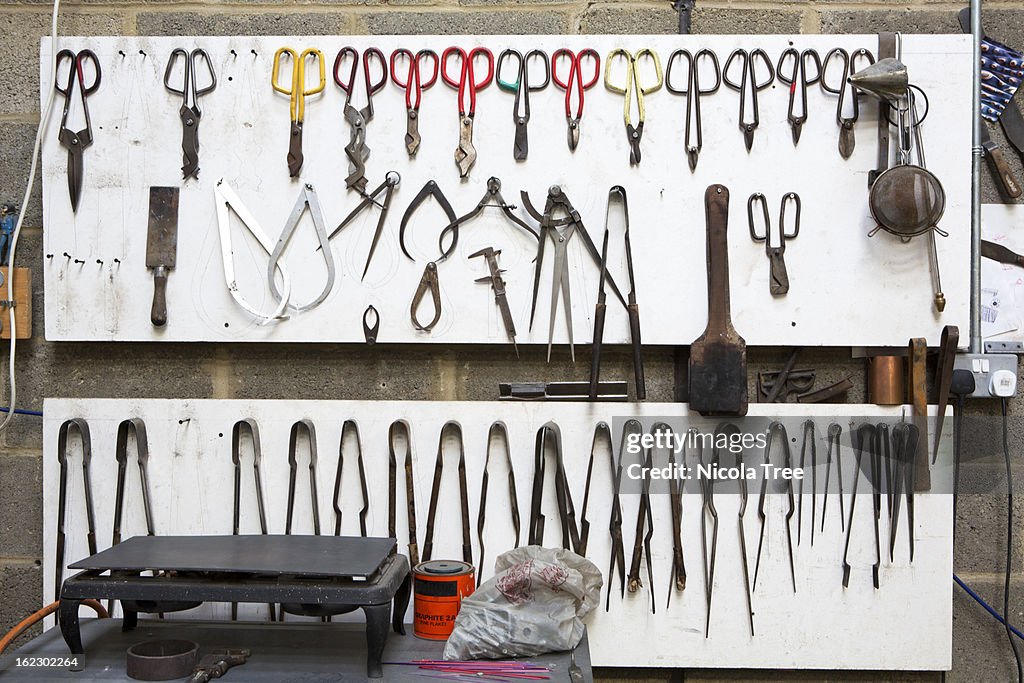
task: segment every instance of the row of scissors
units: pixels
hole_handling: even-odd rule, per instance
[[[351,132],[345,151],[349,167],[345,186],[367,197],[366,163],[370,155],[367,129],[374,116],[373,98],[389,80],[404,91],[407,115],[405,149],[414,158],[422,142],[419,124],[423,93],[440,80],[457,91],[459,136],[453,157],[461,178],[466,178],[478,158],[473,133],[478,93],[492,83],[513,96],[514,160],[526,161],[529,151],[528,127],[531,117],[530,96],[553,84],[563,91],[568,149],[579,147],[586,94],[601,77],[602,58],[595,49],[545,51],[506,49],[496,56],[486,47],[465,48],[453,46],[442,51],[397,49],[388,56],[376,48],[343,47],[334,57],[333,80],[345,95],[344,118]],[[721,66],[715,51],[678,49],[670,53],[664,72],[658,52],[646,48],[633,52],[621,48],[610,51],[604,61],[604,86],[624,99],[623,117],[631,165],[639,164],[646,114],[645,97],[663,88],[686,99],[684,145],[689,167],[695,171],[703,144],[701,102],[724,84],[739,94],[738,124],[749,152],[760,121],[758,95],[777,80],[789,87],[788,119],[795,145],[808,118],[808,86],[819,84],[826,93],[837,97],[835,118],[839,129],[838,151],[846,159],[855,147],[854,126],[859,116],[858,94],[847,80],[858,68],[875,62],[870,50],[835,48],[821,57],[816,50],[789,47],[774,62],[763,49],[735,49]],[[101,87],[100,61],[92,50],[59,51],[55,90],[65,98],[58,139],[68,153],[67,176],[72,209],[77,210],[84,179],[83,152],[94,141],[86,99]],[[280,47],[274,55],[271,83],[274,90],[289,97],[290,122],[287,161],[290,176],[299,176],[303,163],[303,132],[306,98],[324,92],[327,80],[326,58],[319,49]],[[217,75],[206,50],[175,48],[168,57],[164,77],[164,88],[181,99],[183,178],[198,178],[200,98],[217,88]],[[77,83],[85,125],[78,131],[67,126]],[[355,104],[361,70],[364,106]]]
[[[443,51],[396,49],[388,59],[375,47],[360,52],[352,47],[341,48],[334,61],[334,81],[345,93],[345,118],[352,130],[346,153],[351,167],[347,187],[365,188],[365,163],[370,151],[366,143],[366,125],[373,116],[372,96],[383,88],[390,74],[392,82],[404,90],[407,111],[406,150],[414,157],[420,145],[419,111],[423,93],[440,79],[458,91],[459,141],[453,157],[463,179],[478,159],[473,140],[477,93],[495,81],[500,89],[513,94],[514,160],[528,159],[528,126],[531,116],[530,95],[554,84],[563,91],[568,147],[573,151],[579,145],[586,91],[594,87],[601,75],[601,56],[590,47],[575,52],[564,47],[549,54],[537,48],[524,53],[509,47],[496,57],[485,46],[466,49],[452,46]],[[723,83],[739,93],[738,124],[749,152],[760,121],[758,94],[777,80],[789,88],[788,118],[795,146],[808,117],[807,87],[819,83],[823,91],[837,97],[836,121],[840,131],[838,150],[844,159],[851,155],[855,147],[854,126],[859,117],[858,94],[848,80],[860,67],[874,63],[874,57],[868,49],[833,48],[822,58],[816,50],[789,47],[774,62],[762,48],[733,50],[722,67],[715,51],[678,49],[671,53],[664,71],[657,51],[646,48],[634,52],[621,48],[613,49],[605,58],[604,85],[608,91],[624,96],[623,117],[632,166],[641,162],[641,143],[646,117],[645,97],[662,88],[686,98],[685,148],[690,169],[695,171],[702,145],[701,98],[717,92]],[[292,131],[288,159],[290,175],[297,176],[302,164],[301,133],[305,97],[322,92],[326,84],[324,55],[313,47],[300,52],[283,47],[275,54],[273,88],[291,98]],[[352,105],[361,64],[367,104],[359,110]],[[311,87],[305,77],[306,62],[317,64],[320,78]],[[292,70],[290,85],[281,85],[282,58],[291,60]],[[625,76],[619,74],[618,62],[625,63]]]

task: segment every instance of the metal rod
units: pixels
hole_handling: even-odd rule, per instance
[[[982,349],[980,300],[981,288],[981,206],[980,173],[983,151],[981,145],[980,89],[981,85],[981,0],[971,0],[970,5],[973,52],[972,77],[972,155],[971,178],[971,293],[970,307],[971,321],[970,352],[981,353]]]

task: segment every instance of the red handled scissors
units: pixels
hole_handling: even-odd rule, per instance
[[[397,85],[405,90],[405,99],[407,111],[407,131],[405,137],[407,151],[410,157],[416,156],[421,140],[418,128],[418,116],[422,92],[428,89],[436,82],[439,70],[439,60],[435,51],[428,49],[423,49],[414,54],[409,50],[402,47],[392,52],[390,59],[390,69],[392,81]],[[424,80],[421,71],[423,59],[429,59],[432,63],[432,73],[428,79]],[[405,58],[408,63],[408,70],[404,80],[400,76],[397,68],[400,58]]]
[[[453,46],[448,48],[442,53],[441,64],[441,75],[444,82],[458,91],[458,102],[460,122],[460,141],[455,153],[455,162],[459,169],[461,178],[466,178],[477,157],[477,153],[473,145],[473,124],[476,106],[476,93],[488,86],[494,78],[494,58],[491,51],[480,46],[467,52],[461,48]],[[484,58],[487,64],[487,75],[481,79],[477,78],[475,63],[478,58]],[[457,56],[459,63],[459,74],[457,78],[451,75],[449,65],[453,56]]]
[[[580,132],[580,122],[583,114],[584,102],[584,92],[595,85],[600,75],[600,56],[594,49],[588,48],[575,53],[565,47],[553,53],[551,59],[551,76],[557,87],[565,91],[565,110],[568,127],[568,143],[569,149],[574,151],[578,145]],[[559,77],[558,63],[566,58],[569,58],[569,72],[567,77],[564,81]],[[591,60],[593,64],[593,74],[591,78],[585,81],[583,76],[582,65],[585,59]],[[577,104],[574,116],[572,109],[572,101],[574,97],[574,91]]]

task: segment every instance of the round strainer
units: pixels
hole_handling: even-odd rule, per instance
[[[910,238],[924,233],[936,227],[943,216],[946,201],[944,189],[937,177],[925,168],[909,164],[892,167],[878,176],[871,188],[869,198],[869,209],[879,227],[899,237]]]

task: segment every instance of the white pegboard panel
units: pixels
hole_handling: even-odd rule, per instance
[[[651,615],[649,588],[612,600],[610,613],[601,607],[587,618],[594,666],[619,666],[908,670],[945,670],[951,667],[952,619],[952,523],[950,419],[937,464],[931,467],[932,493],[916,495],[915,560],[908,563],[905,510],[901,516],[895,562],[888,559],[889,526],[884,511],[881,518],[882,558],[880,589],[870,583],[874,551],[870,493],[858,495],[850,557],[853,570],[849,587],[843,589],[841,565],[845,535],[841,532],[833,470],[827,524],[811,546],[805,525],[801,544],[794,545],[797,593],[791,592],[784,523],[785,495],[768,496],[765,547],[753,603],[756,636],[748,634],[737,528],[738,495],[719,492],[714,499],[720,520],[710,636],[704,639],[705,608],[700,535],[700,494],[683,495],[682,540],[689,582],[665,609],[671,566],[669,501],[666,495],[652,495],[654,579],[658,613]],[[357,421],[369,490],[369,534],[386,536],[388,500],[388,427],[393,420],[407,419],[411,426],[419,537],[422,543],[439,432],[444,421],[458,419],[463,429],[475,561],[479,556],[475,522],[489,425],[499,419],[507,424],[525,538],[529,510],[535,433],[549,419],[561,427],[567,476],[579,516],[594,427],[599,419],[615,425],[615,417],[677,418],[688,414],[683,404],[587,404],[306,401],[47,399],[44,406],[44,597],[52,593],[58,473],[55,438],[63,420],[84,417],[91,427],[93,454],[91,470],[100,550],[110,544],[116,472],[115,438],[119,421],[136,416],[146,421],[150,454],[149,475],[157,534],[230,534],[233,526],[231,428],[238,419],[254,418],[261,429],[263,482],[270,533],[283,533],[288,489],[288,441],[291,424],[306,417],[315,423],[319,457],[316,467],[322,532],[332,533],[335,519],[331,502],[343,420]],[[611,481],[606,452],[597,452],[587,516],[592,526],[587,554],[607,578]],[[904,409],[861,405],[821,406],[813,407],[819,439],[833,418],[844,423],[845,510],[850,510],[853,461],[845,415],[898,421]],[[462,556],[454,459],[447,459],[435,538],[435,558]],[[505,471],[498,456],[492,460],[486,534],[487,564],[514,542],[511,525],[503,511]],[[80,467],[71,469],[67,563],[86,556]],[[774,415],[787,424],[797,465],[802,423],[809,415],[806,405],[751,405],[750,415]],[[358,534],[359,491],[353,464],[347,458],[342,492],[343,534]],[[144,533],[138,473],[132,465],[128,471],[124,538]],[[295,533],[312,533],[304,450],[299,470]],[[242,533],[259,533],[249,468],[243,471]],[[758,536],[757,491],[751,491],[745,523],[749,566],[752,574]],[[623,530],[628,569],[639,496],[622,494]],[[559,545],[551,482],[546,487],[547,545]],[[208,605],[167,618],[227,618],[228,605]],[[404,478],[399,478],[399,551],[405,552]],[[243,617],[265,620],[265,606],[240,606]],[[819,445],[817,481],[823,491],[825,449]],[[692,424],[703,430],[714,429],[716,421],[695,419]],[[804,525],[810,515],[809,488],[804,505]],[[762,453],[755,450],[746,459],[758,463]],[[819,494],[817,513],[820,520],[824,498]]]
[[[867,174],[876,164],[876,106],[862,106],[855,153],[845,162],[838,154],[834,99],[812,85],[809,94],[810,117],[795,148],[786,119],[788,88],[778,83],[760,94],[760,126],[749,154],[737,125],[738,94],[726,87],[703,99],[704,146],[696,172],[689,172],[683,147],[684,99],[664,89],[648,96],[641,166],[629,167],[621,98],[599,84],[587,93],[580,145],[574,154],[567,149],[562,91],[552,87],[532,95],[529,160],[513,162],[512,96],[492,85],[479,95],[475,136],[479,159],[468,180],[460,183],[452,157],[459,136],[454,91],[440,82],[424,94],[421,112],[422,147],[414,161],[404,151],[405,110],[402,90],[390,83],[374,99],[376,115],[368,127],[370,188],[392,169],[403,175],[385,231],[365,282],[359,279],[377,216],[365,215],[332,242],[340,273],[332,294],[319,308],[279,324],[260,328],[232,301],[224,285],[213,195],[214,183],[225,177],[275,241],[301,189],[287,174],[288,98],[271,91],[271,57],[279,46],[319,47],[330,65],[342,45],[383,49],[486,45],[493,51],[595,47],[604,57],[612,48],[650,46],[665,60],[678,47],[713,49],[723,61],[735,47],[763,47],[774,60],[790,44],[824,53],[834,46],[876,49],[877,36],[495,36],[207,37],[124,37],[62,38],[61,47],[94,49],[103,65],[103,85],[89,101],[96,142],[85,152],[85,188],[77,216],[71,212],[65,177],[66,155],[57,140],[59,107],[48,123],[43,151],[46,336],[49,340],[363,342],[362,313],[370,303],[381,312],[380,342],[507,343],[491,290],[472,281],[486,273],[484,261],[465,257],[485,245],[499,248],[520,343],[546,343],[551,259],[546,261],[533,333],[528,329],[535,243],[494,214],[464,228],[457,255],[439,266],[444,314],[431,334],[418,333],[409,321],[409,304],[445,219],[432,200],[415,216],[410,228],[415,264],[400,255],[397,239],[399,221],[407,205],[428,179],[437,180],[460,216],[476,206],[491,175],[501,178],[506,201],[518,204],[521,188],[542,206],[548,185],[562,184],[599,246],[608,188],[619,183],[628,189],[644,343],[685,346],[699,336],[707,320],[703,190],[714,182],[731,188],[730,260],[734,321],[750,345],[902,346],[910,336],[925,336],[935,345],[944,324],[969,325],[970,48],[967,36],[903,36],[904,56],[912,81],[928,91],[932,108],[923,129],[930,167],[944,184],[948,199],[938,251],[947,303],[944,314],[933,313],[925,239],[905,244],[883,233],[868,239]],[[152,275],[144,266],[149,185],[181,185],[179,101],[161,85],[167,55],[177,46],[203,46],[211,55],[220,80],[216,91],[202,99],[200,179],[183,183],[177,264],[168,284],[169,322],[164,330],[149,324]],[[317,187],[330,229],[355,206],[358,197],[343,190],[349,130],[342,117],[343,94],[329,76],[326,91],[307,102],[302,180]],[[780,196],[791,189],[803,197],[803,229],[785,252],[792,288],[784,298],[770,296],[765,248],[748,237],[745,202],[755,190],[768,194],[774,221]],[[578,244],[569,246],[575,342],[590,340],[599,273]],[[324,271],[307,217],[284,258],[295,280],[294,300],[309,301],[322,288]],[[266,257],[236,223],[233,227],[239,287],[253,303],[272,304],[265,280]],[[626,312],[611,299],[606,330],[607,342],[628,341]],[[620,226],[614,225],[609,269],[621,283],[625,278]],[[48,95],[49,42],[41,41],[43,96]],[[567,341],[563,312],[559,311],[554,340]]]

